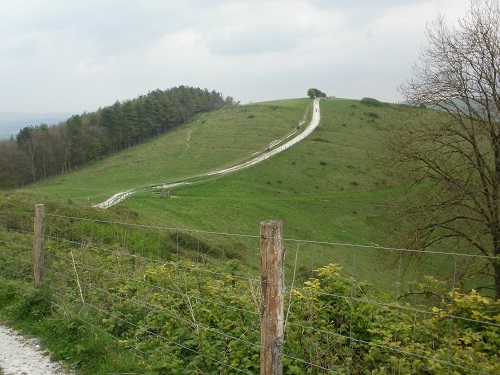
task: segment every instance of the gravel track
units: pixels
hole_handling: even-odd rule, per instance
[[[38,339],[29,339],[19,335],[13,330],[4,326],[0,325],[0,367],[5,375],[70,375],[71,373],[63,370],[59,364],[51,361],[47,352],[41,351]]]

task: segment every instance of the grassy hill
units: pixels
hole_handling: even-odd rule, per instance
[[[164,200],[156,198],[149,190],[124,202],[124,206],[136,210],[151,224],[163,218],[178,225],[214,230],[233,231],[239,233],[255,231],[255,225],[262,219],[283,219],[289,233],[304,239],[339,239],[346,236],[336,233],[335,229],[309,229],[309,221],[328,223],[333,211],[377,213],[384,210],[378,206],[393,189],[384,173],[374,166],[369,153],[376,150],[382,121],[392,121],[398,110],[392,107],[378,109],[380,120],[376,121],[366,117],[363,106],[355,101],[337,99],[322,101],[322,124],[312,135],[292,148],[253,167],[225,176],[212,179],[209,183],[202,183],[176,189],[172,193],[177,199]],[[233,213],[242,210],[244,214],[240,221]],[[256,141],[253,150],[258,150],[260,145]],[[302,215],[313,215],[308,219],[299,217]],[[376,241],[367,234],[367,241]],[[324,215],[316,207],[326,210]],[[350,239],[360,240],[359,235]],[[261,144],[267,144],[271,138]]]
[[[283,138],[296,130],[303,121],[309,122],[313,102],[306,98],[230,107],[196,117],[189,123],[150,141],[69,173],[31,186],[22,191],[38,203],[55,201],[85,204],[101,202],[117,192],[142,187],[142,192],[133,196],[110,210],[125,215],[132,213],[142,224],[185,228],[228,233],[258,234],[260,221],[271,219],[283,220],[286,238],[346,243],[351,244],[392,246],[395,241],[385,224],[390,213],[390,202],[399,191],[388,175],[374,164],[372,155],[381,149],[381,132],[390,125],[409,120],[408,115],[400,106],[362,101],[339,99],[326,99],[321,102],[322,119],[320,126],[306,139],[293,147],[259,164],[241,171],[199,182],[194,178],[191,185],[172,190],[173,199],[162,199],[151,186],[155,184],[178,181],[248,160],[255,152],[262,151],[274,140]],[[357,266],[363,278],[388,285],[392,284],[392,276],[386,277],[385,271],[392,266],[393,259],[378,259],[375,252],[364,257]],[[317,266],[333,261],[348,266],[352,261],[351,249],[341,248],[333,259],[328,256],[316,258]],[[306,252],[299,262],[311,265],[310,255]],[[374,274],[373,269],[379,269],[381,274]]]
[[[228,166],[251,157],[252,153],[264,149],[272,140],[282,137],[296,128],[309,109],[310,100],[281,101],[279,104],[267,103],[260,105],[225,107],[218,111],[208,113],[197,116],[188,123],[163,135],[67,174],[30,186],[25,192],[40,199],[70,200],[76,203],[87,203],[87,197],[94,203],[100,202],[117,192],[154,184],[188,178],[221,167]]]
[[[386,222],[391,210],[389,203],[399,192],[399,188],[391,182],[391,178],[374,163],[371,154],[377,152],[381,146],[381,131],[388,125],[399,121],[406,114],[397,106],[368,107],[355,100],[331,99],[322,101],[322,119],[320,127],[302,142],[256,166],[203,183],[176,189],[172,192],[176,199],[156,199],[151,192],[147,191],[124,202],[122,206],[139,213],[148,224],[168,223],[177,227],[199,229],[218,232],[258,234],[260,221],[270,219],[283,220],[285,237],[291,239],[336,242],[352,244],[392,246],[398,241],[387,230]],[[364,280],[387,286],[394,285],[393,259],[380,259],[380,253],[367,250],[358,259],[356,270]],[[315,263],[319,266],[331,262],[339,263],[347,269],[352,266],[352,248],[337,247],[333,255],[331,246],[325,247],[317,246]],[[310,266],[312,262],[310,251],[304,249],[299,258],[299,264]],[[294,257],[289,256],[289,268],[293,268]]]
[[[406,195],[388,171],[377,165],[375,156],[384,149],[384,131],[401,124],[418,126],[418,118],[404,107],[367,100],[326,99],[321,102],[322,119],[319,127],[306,139],[257,165],[227,175],[198,178],[201,174],[244,162],[273,142],[301,129],[303,120],[307,124],[311,116],[312,100],[299,99],[230,107],[194,118],[191,122],[150,141],[64,175],[0,196],[0,211],[27,211],[28,215],[0,215],[1,268],[7,279],[0,277],[0,320],[12,319],[33,335],[41,335],[57,359],[64,358],[83,373],[179,373],[202,368],[218,374],[238,367],[258,372],[258,353],[259,225],[262,220],[277,219],[284,222],[285,272],[287,316],[284,373],[303,373],[312,369],[359,373],[383,368],[410,373],[421,371],[441,372],[452,357],[451,369],[497,369],[497,328],[493,323],[498,310],[474,290],[467,294],[447,294],[457,285],[444,279],[463,263],[455,256],[406,252],[386,248],[399,243],[400,229],[391,225],[398,200]],[[47,214],[56,213],[46,232],[55,234],[47,244],[49,259],[46,269],[47,298],[30,287],[31,222],[28,226],[34,203],[45,203]],[[139,192],[106,211],[89,205],[131,188]],[[172,189],[170,199],[162,198],[153,185],[189,179],[190,184]],[[474,335],[474,350],[462,346],[464,331]],[[51,300],[62,310],[55,315]]]

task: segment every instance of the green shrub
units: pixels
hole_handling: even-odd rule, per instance
[[[362,104],[367,106],[376,107],[381,107],[386,105],[386,104],[381,102],[376,99],[367,97],[366,97],[361,100],[361,102]]]
[[[376,119],[380,118],[380,115],[377,114],[372,112],[365,112],[364,114],[369,117],[374,118],[378,118]]]
[[[179,261],[140,265],[121,261],[113,254],[88,247],[85,252],[92,260],[93,268],[105,270],[88,276],[85,269],[78,273],[93,285],[83,290],[87,309],[81,306],[77,289],[73,281],[48,277],[47,282],[57,284],[58,295],[35,289],[28,282],[0,280],[0,316],[42,337],[56,359],[66,359],[79,371],[86,374],[133,372],[149,374],[234,373],[236,369],[254,373],[259,373],[259,346],[260,341],[258,295],[259,281],[235,275],[244,273],[245,269],[238,260],[203,265],[180,257]],[[332,372],[358,374],[467,374],[472,371],[492,374],[500,372],[500,304],[484,297],[477,292],[446,291],[446,284],[433,278],[425,278],[426,282],[408,286],[409,290],[404,296],[431,294],[436,298],[422,300],[412,299],[407,302],[380,295],[352,277],[343,275],[341,266],[329,264],[312,272],[306,267],[299,267],[297,276],[305,282],[288,290],[285,296],[285,325],[283,374],[323,373],[325,368]],[[174,238],[183,247],[196,246],[208,251],[204,242],[187,233]],[[73,274],[72,263],[60,261],[51,265],[64,275]],[[47,252],[68,256],[64,244],[49,242]],[[76,262],[81,264],[80,254],[76,253]]]
[[[38,321],[51,315],[52,309],[49,293],[45,290],[39,290],[27,286],[17,291],[15,300],[11,300],[12,303],[9,308],[11,317],[16,320],[22,320],[29,321],[33,320]]]
[[[319,137],[316,138],[314,138],[313,141],[318,142],[329,143],[331,142],[323,138]]]

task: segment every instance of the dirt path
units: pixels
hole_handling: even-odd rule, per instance
[[[28,339],[18,335],[15,331],[0,325],[0,367],[3,371],[3,375],[61,375],[70,373],[62,370],[59,364],[50,361],[48,354],[40,350],[39,340],[35,339]]]
[[[253,159],[238,165],[228,168],[209,172],[196,177],[205,177],[221,175],[240,170],[256,164],[265,160],[274,155],[287,149],[305,138],[314,131],[314,130],[319,124],[321,118],[320,103],[320,99],[318,98],[313,101],[313,115],[311,121],[305,130],[284,144],[271,150],[257,154]],[[135,188],[124,192],[117,193],[107,200],[93,206],[99,208],[106,209],[119,203],[137,191]],[[168,189],[176,186],[189,184],[188,180],[156,186],[158,188]],[[281,143],[283,140],[279,141],[272,141],[273,147]]]

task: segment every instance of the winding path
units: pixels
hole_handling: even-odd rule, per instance
[[[305,138],[313,132],[315,128],[319,125],[321,117],[320,104],[320,98],[316,98],[313,103],[313,113],[311,121],[304,131],[284,144],[271,150],[262,153],[248,161],[229,168],[212,171],[189,179],[190,180],[197,177],[206,177],[222,175],[243,169],[263,161],[289,148]],[[115,205],[121,202],[128,197],[138,191],[138,189],[132,189],[127,191],[118,193],[102,203],[95,204],[94,207],[106,209]],[[166,189],[189,184],[188,180],[155,186],[158,188]],[[277,146],[281,141],[276,143]]]

